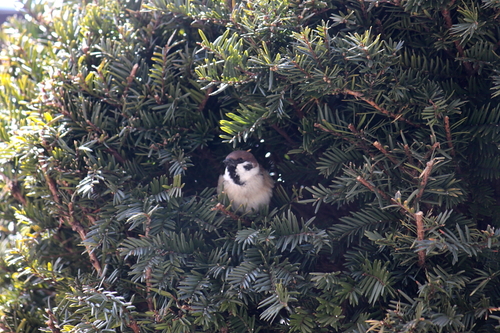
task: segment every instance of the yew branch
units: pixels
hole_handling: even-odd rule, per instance
[[[426,186],[433,167],[435,162],[432,160],[427,162],[426,167],[421,174],[419,178],[423,179],[422,180],[420,184],[419,192],[417,193],[416,200],[420,200],[422,196]]]
[[[384,197],[384,199],[390,200],[391,199],[389,195],[377,188],[376,188],[365,179],[360,176],[359,176],[355,179],[359,182],[372,191],[372,192],[377,193]]]
[[[425,232],[423,220],[423,212],[420,211],[414,214],[415,218],[417,231],[417,240],[419,241],[423,241],[424,239]],[[418,262],[419,266],[423,267],[425,264],[425,259],[426,255],[425,254],[425,250],[420,250],[418,253]]]
[[[389,111],[375,102],[375,101],[364,96],[362,93],[354,91],[348,89],[344,89],[342,92],[347,95],[349,95],[361,100],[365,102],[381,113],[396,120],[406,122],[406,123],[415,127],[422,127],[418,124],[416,124],[407,119],[400,114],[395,114]]]
[[[444,117],[445,130],[447,141],[448,147],[450,148],[452,157],[453,156],[455,156],[454,146],[453,146],[451,133],[449,117],[447,116]]]
[[[73,203],[68,203],[68,210],[69,216],[65,217],[61,217],[61,219],[65,219],[68,224],[72,227],[72,230],[78,233],[83,243],[86,239],[86,232],[82,224],[74,218],[74,210]],[[102,273],[102,269],[96,254],[94,252],[90,246],[84,245],[88,254],[89,254],[91,264],[97,272],[100,277]]]

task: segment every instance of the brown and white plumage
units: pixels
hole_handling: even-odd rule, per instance
[[[218,193],[224,192],[232,203],[233,210],[240,210],[245,211],[258,210],[260,206],[269,205],[272,194],[272,190],[274,186],[274,182],[267,171],[263,169],[252,154],[246,151],[234,151],[228,155],[224,161],[226,166],[224,174],[219,177],[218,189]]]

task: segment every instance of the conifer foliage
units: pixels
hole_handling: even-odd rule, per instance
[[[497,0],[382,1],[362,0],[68,0],[58,5],[26,0],[23,15],[9,20],[1,29],[0,110],[0,311],[2,332],[255,332],[495,332],[500,328],[500,4]],[[276,179],[272,204],[258,212],[235,214],[224,194],[217,196],[215,189],[223,158],[234,149],[250,150]]]

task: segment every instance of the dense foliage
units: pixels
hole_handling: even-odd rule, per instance
[[[360,0],[66,0],[62,6],[26,0],[23,16],[11,19],[1,30],[0,107],[0,252],[0,332],[228,332],[496,332],[500,324],[500,103],[500,3],[496,0],[388,0],[384,1]],[[234,149],[250,149],[277,181],[271,206],[257,213],[234,215],[227,198],[214,192],[225,155]]]

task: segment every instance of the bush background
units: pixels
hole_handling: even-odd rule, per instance
[[[166,1],[67,1],[62,5],[40,4],[27,0],[22,17],[12,19],[2,27],[0,104],[1,218],[0,330],[11,332],[217,332],[496,332],[499,324],[499,278],[500,119],[499,94],[500,2],[492,0],[474,1],[272,1]],[[234,149],[250,149],[277,180],[272,205],[257,214],[233,215],[227,199],[214,193],[225,155]]]

